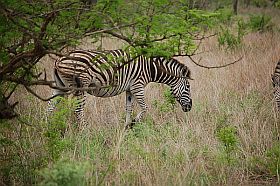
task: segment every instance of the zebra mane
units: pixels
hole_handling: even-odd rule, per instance
[[[166,72],[165,73],[170,75],[174,77],[181,78],[185,78],[193,80],[191,77],[191,72],[189,68],[184,64],[178,61],[177,59],[171,58],[172,59],[168,60],[169,62],[172,61],[176,63],[179,67],[179,70],[182,72],[178,74],[176,74],[172,72],[168,71],[160,65],[158,66],[162,72]],[[164,61],[161,57],[157,57],[156,60],[157,61],[163,62]]]
[[[276,86],[280,86],[280,74],[273,74],[272,77],[272,81],[274,88]]]

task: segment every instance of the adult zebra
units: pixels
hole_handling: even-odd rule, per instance
[[[190,111],[192,106],[192,100],[190,96],[190,85],[188,81],[190,78],[190,70],[183,64],[173,58],[169,59],[162,57],[154,57],[148,58],[142,55],[134,56],[121,50],[101,51],[93,51],[77,50],[72,52],[67,56],[60,58],[55,64],[54,73],[54,77],[57,87],[89,88],[85,91],[78,90],[73,93],[77,98],[79,103],[75,111],[78,121],[82,125],[85,123],[83,110],[86,96],[85,92],[98,97],[111,97],[126,91],[126,126],[131,127],[134,123],[131,118],[132,106],[133,101],[136,100],[141,107],[141,111],[136,117],[134,121],[140,121],[147,109],[147,105],[144,98],[144,87],[150,82],[164,83],[170,86],[173,95],[180,104],[184,112]],[[62,95],[66,93],[60,89],[54,90],[53,95]],[[52,102],[50,102],[49,110],[52,111],[56,105]],[[94,89],[89,89],[93,87]]]
[[[275,99],[278,110],[279,112],[280,110],[280,59],[276,66],[274,73],[273,75],[272,73],[272,81],[274,89],[274,99]]]

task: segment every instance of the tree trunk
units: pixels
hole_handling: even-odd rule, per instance
[[[237,14],[238,0],[233,0],[233,10],[235,15],[237,15]]]
[[[247,8],[250,4],[250,0],[245,0],[245,5]]]

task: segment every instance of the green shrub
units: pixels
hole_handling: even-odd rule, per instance
[[[268,169],[273,176],[278,176],[279,178],[280,174],[280,143],[276,144],[266,152],[267,159],[267,163],[266,165]]]
[[[164,96],[164,100],[165,101],[161,102],[157,100],[154,100],[153,102],[153,106],[159,109],[160,112],[169,112],[174,111],[175,103],[176,105],[176,100],[173,95],[171,91],[170,92],[169,88],[165,88],[163,96]]]
[[[59,161],[49,168],[46,168],[40,171],[40,176],[41,174],[42,179],[39,185],[50,186],[75,186],[80,185],[78,186],[86,185],[85,173],[86,173],[87,168],[87,164],[85,163],[76,163],[63,160],[65,161]]]
[[[252,2],[252,6],[253,5],[260,8],[263,7],[267,7],[268,5],[268,1],[266,0],[253,0]]]
[[[260,31],[262,32],[271,30],[273,25],[272,26],[271,17],[267,15],[251,15],[250,17],[249,24],[248,22],[249,28],[253,31]]]
[[[245,23],[241,18],[237,23],[237,34],[234,34],[230,29],[221,27],[221,31],[218,36],[218,42],[220,47],[223,46],[225,46],[227,50],[228,49],[232,50],[236,49],[241,46],[243,38],[245,34],[246,29],[247,27]]]
[[[280,0],[276,0],[278,1],[274,1],[273,6],[279,9],[280,9]]]
[[[233,153],[236,151],[238,142],[237,134],[236,134],[237,132],[234,126],[226,125],[227,120],[227,116],[226,115],[222,115],[222,118],[218,119],[218,120],[220,123],[217,129],[216,134],[217,137],[219,142],[222,144],[223,150],[225,157],[226,162],[229,164],[231,164],[235,162],[235,157],[233,157]]]
[[[55,99],[59,99],[59,101],[59,102],[56,106],[56,108],[51,117],[50,117],[46,127],[47,129],[44,135],[46,135],[45,136],[47,140],[46,146],[46,150],[50,156],[51,160],[57,160],[60,156],[61,152],[68,147],[69,147],[69,140],[63,137],[67,127],[67,121],[75,107],[76,103],[76,101],[74,100],[58,97]],[[58,101],[58,100],[54,100],[54,101]]]
[[[223,9],[219,9],[215,12],[217,12],[219,16],[218,15],[218,20],[222,23],[227,25],[231,23],[234,15],[232,10],[228,8],[221,8]]]

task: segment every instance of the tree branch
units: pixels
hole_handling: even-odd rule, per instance
[[[234,64],[242,60],[243,58],[243,56],[236,60],[232,62],[228,63],[224,65],[214,66],[205,66],[198,63],[202,60],[201,59],[200,57],[199,62],[197,62],[191,57],[193,56],[187,55],[175,55],[178,56],[185,56],[189,57],[192,62],[196,65],[203,68],[212,69],[223,68]]]

